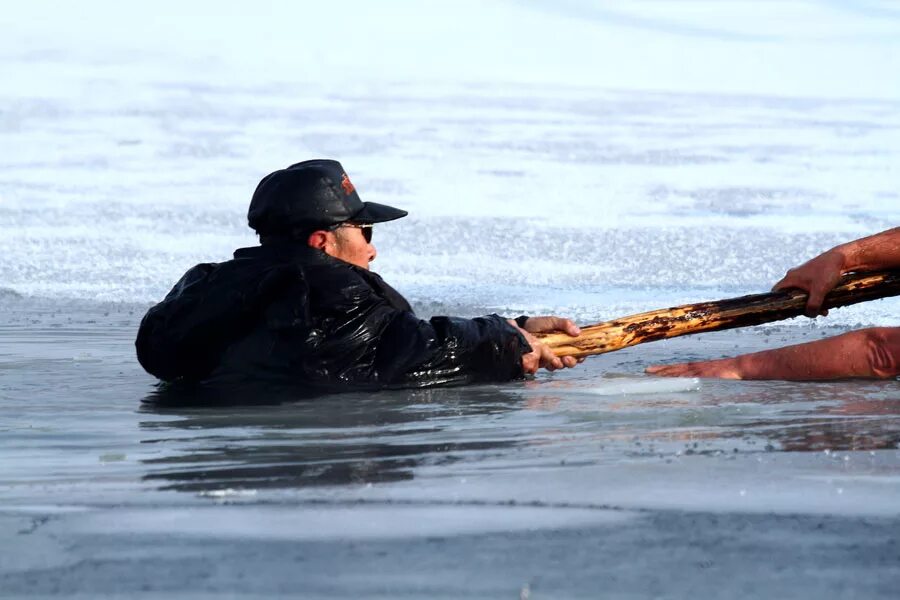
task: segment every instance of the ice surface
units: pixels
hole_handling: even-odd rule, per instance
[[[8,29],[2,50],[22,61],[12,66],[14,73],[41,71],[49,64],[69,63],[64,77],[51,80],[35,77],[38,90],[63,87],[88,75],[122,78],[127,85],[161,77],[197,82],[201,85],[269,83],[275,81],[301,81],[307,84],[340,83],[345,90],[359,83],[395,81],[509,82],[655,90],[845,97],[896,98],[899,85],[888,59],[899,45],[897,7],[891,0],[766,2],[764,9],[751,0],[670,2],[661,0],[626,3],[569,0],[550,4],[531,0],[484,3],[471,0],[435,5],[406,0],[371,3],[355,0],[320,3],[273,0],[248,5],[237,0],[182,2],[163,0],[147,6],[125,6],[112,0],[94,0],[75,7],[45,0],[18,4],[5,11],[0,22]]]
[[[559,391],[564,394],[577,396],[583,394],[598,396],[615,396],[665,394],[684,392],[692,392],[700,390],[701,384],[699,378],[627,378],[623,377],[597,383],[589,387],[573,386],[567,386]]]

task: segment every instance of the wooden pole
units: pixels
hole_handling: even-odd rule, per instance
[[[643,343],[690,334],[742,327],[777,321],[798,316],[804,313],[807,297],[805,292],[792,290],[750,295],[728,299],[680,306],[633,315],[581,328],[582,334],[574,338],[562,333],[536,334],[538,338],[553,349],[559,357],[572,356],[580,358],[613,351]],[[900,271],[885,271],[870,273],[857,273],[844,276],[837,286],[826,296],[823,307],[829,309],[876,299],[900,295]]]

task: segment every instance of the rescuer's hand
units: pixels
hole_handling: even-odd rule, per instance
[[[834,288],[844,272],[844,255],[839,251],[834,249],[826,252],[789,271],[772,289],[776,291],[781,290],[797,289],[809,293],[805,313],[810,318],[820,315],[827,315],[828,311],[822,308],[825,295]]]

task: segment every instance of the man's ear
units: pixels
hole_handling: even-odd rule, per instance
[[[311,233],[308,238],[307,241],[308,246],[312,248],[324,251],[328,242],[328,232],[322,230],[318,230]]]

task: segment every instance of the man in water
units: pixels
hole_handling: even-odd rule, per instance
[[[819,380],[857,377],[870,378],[890,378],[900,376],[900,327],[876,327],[854,331],[827,339],[724,359],[648,367],[647,372],[653,375],[745,379]],[[894,228],[875,235],[840,245],[791,270],[774,286],[775,290],[799,289],[809,293],[806,310],[807,316],[814,317],[828,314],[822,307],[824,297],[837,283],[843,274],[900,268],[900,228]]]
[[[494,314],[472,319],[438,316],[427,321],[416,318],[407,301],[368,268],[377,253],[371,239],[374,224],[402,218],[408,213],[393,207],[362,201],[340,163],[330,160],[309,160],[272,173],[261,180],[250,202],[248,224],[260,235],[261,246],[236,250],[231,261],[197,265],[186,273],[163,301],[150,309],[142,321],[136,342],[138,360],[147,371],[165,381],[201,381],[219,383],[261,380],[303,384],[316,389],[350,389],[509,381],[544,368],[552,370],[576,365],[572,357],[560,358],[531,334],[558,330],[574,336],[581,333],[572,321],[556,317],[520,317],[512,321]]]

